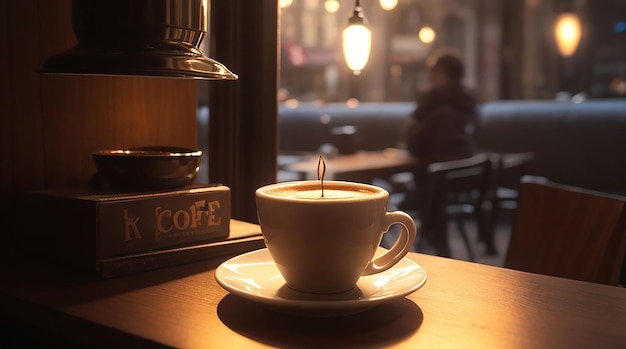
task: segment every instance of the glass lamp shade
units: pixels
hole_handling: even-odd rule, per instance
[[[564,57],[570,57],[575,53],[579,45],[582,33],[581,24],[578,16],[572,13],[563,13],[557,17],[555,22],[554,33],[559,53]]]
[[[351,24],[343,30],[343,46],[344,56],[348,67],[352,70],[355,75],[359,75],[368,62],[371,50],[371,32],[368,27],[363,24]]]

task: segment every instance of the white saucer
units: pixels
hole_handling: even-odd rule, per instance
[[[307,293],[296,291],[288,287],[266,248],[236,256],[224,262],[216,269],[215,278],[220,285],[231,293],[264,305],[273,310],[293,315],[304,316],[336,316],[353,314],[407,295],[419,289],[425,284],[427,277],[426,271],[419,265],[406,257],[393,267],[386,271],[376,274],[361,277],[353,290],[341,293],[324,295]]]

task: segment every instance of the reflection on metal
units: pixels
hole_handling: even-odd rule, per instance
[[[239,77],[222,64],[202,53],[198,47],[207,32],[206,22],[207,14],[206,0],[72,0],[72,18],[73,30],[79,42],[76,46],[47,60],[41,69],[41,73],[60,74],[132,75],[204,79],[209,80],[235,80]]]

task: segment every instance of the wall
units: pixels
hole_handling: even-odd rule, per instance
[[[76,41],[71,28],[71,0],[39,0],[35,1],[0,1],[0,226],[4,228],[12,223],[14,197],[19,192],[32,189],[77,186],[84,186],[95,171],[91,158],[91,152],[98,149],[150,145],[174,145],[186,147],[197,147],[196,109],[197,103],[197,86],[194,80],[159,78],[87,76],[46,76],[38,74],[37,70],[47,57],[72,47]]]

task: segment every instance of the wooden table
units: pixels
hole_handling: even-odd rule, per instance
[[[326,179],[331,180],[346,180],[370,183],[376,178],[386,178],[396,173],[406,171],[412,170],[415,165],[417,160],[404,150],[398,149],[387,149],[383,151],[362,151],[352,154],[342,154],[332,157],[324,158],[326,166]],[[302,156],[297,160],[286,164],[282,166],[283,170],[298,173],[301,179],[317,179],[317,166],[319,158],[319,154]]]
[[[308,347],[315,348],[347,347],[440,348],[622,348],[626,347],[626,289],[534,274],[422,254],[410,253],[410,257],[424,267],[429,278],[423,288],[405,297],[355,315],[333,318],[297,318],[273,312],[256,303],[230,294],[219,286],[214,277],[215,268],[226,258],[210,260],[108,280],[96,280],[70,273],[52,265],[5,258],[1,267],[0,308],[5,318],[18,319],[29,325],[27,338],[48,334],[94,347],[115,348],[145,347],[218,348]]]

